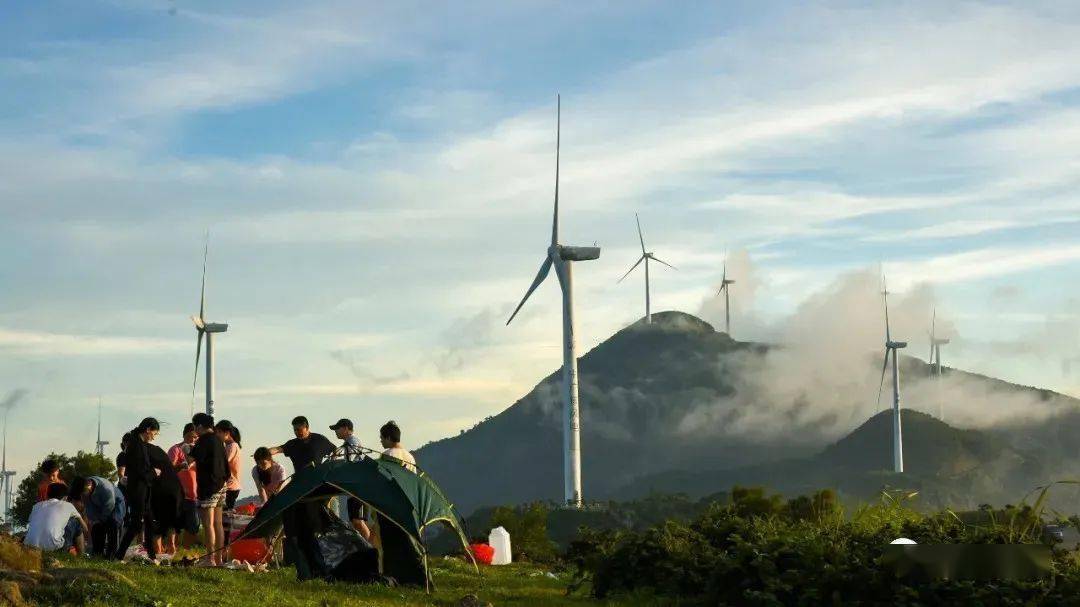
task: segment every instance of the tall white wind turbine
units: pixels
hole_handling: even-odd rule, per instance
[[[104,456],[104,448],[111,443],[108,441],[103,441],[101,437],[102,409],[101,399],[99,396],[98,403],[97,436],[95,447],[95,453],[100,456]]]
[[[10,511],[12,499],[12,482],[16,472],[8,469],[6,463],[6,441],[8,421],[8,417],[11,407],[7,406],[4,411],[2,445],[2,455],[0,455],[0,475],[2,475],[3,489],[3,518],[4,522],[10,525]]]
[[[894,472],[899,473],[904,472],[902,430],[900,412],[900,396],[898,362],[898,350],[907,347],[907,342],[892,341],[888,312],[887,287],[882,292],[884,302],[886,335],[885,346],[885,353],[879,386],[878,402],[880,407],[880,402],[886,371],[888,367],[891,354],[892,367],[893,401],[893,450]]]
[[[197,345],[194,375],[192,389],[191,413],[194,414],[194,402],[202,342],[205,335],[206,347],[205,388],[206,397],[205,412],[209,415],[214,416],[214,359],[213,352],[214,334],[227,332],[228,323],[210,323],[205,320],[205,298],[206,272],[208,248],[208,232],[204,249],[204,257],[199,315],[191,318],[197,330]]]
[[[950,340],[946,338],[938,338],[936,334],[936,306],[933,311],[931,331],[929,335],[930,339],[930,354],[929,363],[933,373],[937,381],[937,394],[939,409],[939,420],[944,420],[943,411],[943,401],[941,393],[941,386],[940,381],[942,376],[941,355],[941,346],[949,344]]]
[[[730,326],[730,285],[735,283],[737,281],[727,278],[726,269],[726,254],[723,266],[722,282],[717,294],[718,297],[722,292],[724,294],[725,304],[725,331],[730,338],[731,333]]]
[[[529,297],[546,278],[553,265],[562,290],[563,332],[563,382],[564,410],[563,419],[564,441],[564,497],[567,505],[578,509],[582,504],[581,458],[580,435],[580,412],[573,298],[572,262],[599,259],[600,247],[587,247],[567,246],[559,244],[559,158],[561,127],[561,99],[557,97],[557,131],[554,209],[551,240],[544,260],[533,282],[508,320],[508,326]]]
[[[26,394],[26,390],[18,389],[9,394],[0,404],[0,408],[3,412],[3,423],[0,452],[0,499],[2,499],[2,517],[5,524],[10,525],[10,509],[12,501],[12,485],[16,472],[8,469],[6,462],[6,443],[8,419],[11,410],[22,398]]]
[[[677,269],[672,265],[657,258],[652,252],[648,252],[645,246],[639,216],[635,214],[641,247],[642,254],[635,264],[617,281],[620,283],[635,269],[644,261],[645,283],[645,322],[651,324],[651,309],[650,286],[649,261],[652,260],[669,267],[673,269]]]

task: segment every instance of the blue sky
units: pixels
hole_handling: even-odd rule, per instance
[[[232,326],[218,342],[219,410],[244,429],[249,448],[287,438],[289,418],[303,412],[321,426],[349,415],[367,441],[386,418],[401,422],[412,445],[455,433],[513,402],[559,364],[557,288],[545,284],[511,328],[501,326],[543,257],[552,190],[555,93],[563,95],[563,233],[567,243],[602,245],[602,258],[578,269],[581,346],[591,347],[641,314],[640,284],[614,282],[635,260],[634,212],[641,214],[650,247],[681,270],[654,273],[654,305],[717,317],[713,294],[726,249],[746,291],[737,295],[736,337],[778,340],[784,320],[849,274],[884,265],[897,294],[899,321],[921,357],[932,305],[955,340],[946,363],[1080,396],[1077,308],[1080,206],[1080,11],[1068,3],[917,3],[872,7],[851,4],[725,3],[709,7],[663,3],[473,3],[439,8],[423,3],[176,2],[45,2],[6,6],[0,24],[0,281],[0,393],[24,387],[29,396],[12,411],[10,458],[23,471],[49,447],[90,449],[97,397],[105,402],[106,430],[113,438],[146,414],[169,421],[167,444],[188,412],[201,253],[204,229],[211,230],[208,316]],[[859,329],[878,340],[878,320]]]

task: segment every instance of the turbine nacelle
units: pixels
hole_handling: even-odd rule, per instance
[[[228,323],[206,323],[204,329],[205,332],[210,333],[222,333],[227,331],[228,327]]]
[[[574,246],[554,245],[554,248],[557,253],[559,258],[565,261],[582,261],[595,260],[599,258],[601,251],[600,247],[590,246]]]
[[[886,348],[895,350],[900,349],[907,347],[907,342],[891,341],[886,341]]]

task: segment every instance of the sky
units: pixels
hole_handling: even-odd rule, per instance
[[[98,399],[113,454],[120,435],[150,414],[165,422],[160,445],[174,443],[190,410],[203,245],[208,230],[207,320],[231,325],[216,341],[217,413],[242,428],[246,452],[290,438],[289,419],[303,413],[317,430],[348,416],[371,447],[384,421],[397,420],[410,447],[457,433],[512,404],[561,363],[559,293],[554,279],[537,291],[511,326],[503,326],[546,253],[553,191],[556,94],[562,95],[561,242],[602,247],[601,259],[575,267],[579,346],[583,353],[643,314],[642,275],[616,282],[640,255],[633,214],[640,214],[648,248],[679,270],[653,270],[653,310],[680,309],[718,323],[715,294],[728,253],[732,273],[753,266],[753,297],[733,285],[735,338],[770,340],[783,320],[854,272],[884,268],[891,292],[923,294],[927,331],[933,311],[954,342],[943,353],[945,364],[1080,396],[1080,230],[1080,7],[1068,2],[917,2],[870,6],[853,3],[470,2],[463,3],[113,1],[9,3],[0,12],[0,398],[26,392],[9,411],[8,463],[22,475],[50,450],[93,449]],[[925,358],[927,335],[915,330],[910,353]]]

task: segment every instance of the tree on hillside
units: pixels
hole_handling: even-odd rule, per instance
[[[116,470],[112,460],[100,455],[79,451],[74,457],[64,454],[50,453],[45,459],[55,459],[60,467],[60,477],[69,485],[76,476],[99,476],[113,480]],[[20,482],[17,488],[16,495],[11,514],[12,521],[17,525],[25,526],[28,522],[30,513],[37,500],[38,492],[38,485],[44,477],[39,467]]]

